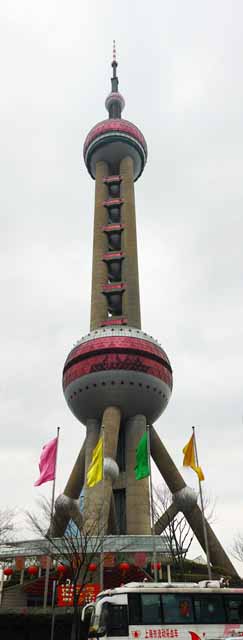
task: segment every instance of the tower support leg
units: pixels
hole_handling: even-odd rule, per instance
[[[179,492],[187,486],[159,437],[154,428],[151,426],[150,437],[151,455],[160,472],[172,494]],[[213,531],[208,522],[206,523],[211,564],[216,567],[228,575],[238,576],[237,572],[228,557]],[[202,513],[198,505],[194,505],[191,509],[187,508],[185,502],[185,507],[181,509],[201,546],[205,550],[205,543],[203,530]],[[160,533],[162,529],[158,527],[156,533]]]
[[[137,415],[132,418],[128,419],[125,426],[125,433],[126,441],[125,445],[126,457],[126,512],[127,534],[150,535],[151,531],[150,507],[149,488],[149,484],[148,477],[137,481],[135,478],[134,468],[136,456],[136,449],[140,439],[146,430],[146,417],[142,415]]]
[[[78,500],[84,483],[85,473],[85,455],[86,441],[84,441],[80,451],[62,495],[57,498],[55,506],[55,510],[51,526],[49,533],[54,537],[59,537],[63,536],[69,521],[72,516],[71,511],[73,511],[78,517],[78,505],[76,501]]]
[[[179,510],[176,505],[172,503],[161,516],[160,516],[155,524],[155,533],[159,535],[166,529],[169,524],[173,521],[177,514]]]
[[[102,428],[104,436],[104,471],[103,492],[103,505],[102,509],[103,529],[105,534],[108,529],[108,525],[113,491],[112,489],[113,483],[116,478],[116,471],[119,473],[116,461],[117,449],[120,426],[121,418],[121,410],[117,407],[108,407],[104,412],[102,422]]]
[[[99,485],[89,488],[86,483],[88,469],[92,459],[92,454],[94,449],[97,444],[99,438],[100,432],[100,422],[96,419],[89,419],[87,422],[86,447],[85,448],[85,474],[84,497],[84,501],[83,518],[85,522],[96,517],[99,506],[101,502],[101,491]]]

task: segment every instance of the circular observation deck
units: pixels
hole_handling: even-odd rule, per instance
[[[134,165],[134,182],[141,175],[147,160],[147,145],[144,137],[140,130],[132,123],[126,120],[119,118],[111,118],[100,122],[93,127],[87,136],[84,144],[83,153],[86,166],[91,176],[95,179],[96,163],[101,160],[105,161],[112,167],[114,171],[119,173],[119,167],[121,160],[128,156],[132,157]]]
[[[168,403],[172,389],[172,369],[167,355],[156,341],[144,332],[135,328],[125,327],[106,327],[92,332],[80,340],[67,357],[63,373],[63,387],[65,398],[69,407],[77,419],[85,425],[90,417],[100,419],[106,407],[113,406],[120,407],[123,418],[128,418],[140,414],[145,415],[149,423],[153,423],[162,414]]]

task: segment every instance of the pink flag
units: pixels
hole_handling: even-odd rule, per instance
[[[56,459],[57,451],[57,444],[58,440],[56,436],[56,438],[50,441],[50,442],[43,446],[41,454],[40,459],[39,465],[40,475],[39,479],[35,482],[34,486],[38,486],[50,480],[54,480],[55,476]]]

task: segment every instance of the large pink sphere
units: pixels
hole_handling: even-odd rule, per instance
[[[149,423],[153,422],[161,415],[168,403],[172,389],[172,369],[167,355],[156,341],[144,332],[136,328],[124,327],[107,327],[92,332],[80,340],[70,353],[65,363],[63,374],[63,390],[68,405],[73,413],[82,423],[86,424],[89,418],[101,418],[106,406],[120,406],[124,419],[139,414],[145,415]]]

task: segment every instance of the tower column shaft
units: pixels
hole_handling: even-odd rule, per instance
[[[94,419],[88,419],[87,422],[86,444],[85,451],[85,484],[86,486],[86,481],[88,469],[92,459],[92,454],[94,449],[97,444],[99,437],[100,428],[100,424],[98,419],[92,418]]]
[[[100,425],[98,419],[89,419],[87,422],[87,433],[86,437],[85,460],[85,477],[84,500],[84,518],[92,518],[91,514],[95,514],[97,501],[101,504],[101,490],[99,486],[89,488],[86,483],[87,475],[88,468],[91,462],[92,458],[92,454],[95,447],[98,441],[99,437]]]
[[[142,415],[136,415],[135,417],[128,419],[125,426],[126,432],[126,512],[127,534],[150,535],[151,531],[150,507],[149,486],[149,482],[148,478],[136,480],[134,471],[136,455],[136,449],[140,439],[146,430],[146,418]]]
[[[104,438],[104,465],[106,457],[116,461],[117,449],[120,425],[121,417],[121,410],[117,407],[109,407],[104,411],[102,423]],[[112,490],[113,480],[111,476],[105,473],[103,491],[103,518],[104,532],[107,532],[112,498]]]
[[[132,158],[128,156],[121,161],[120,166],[120,173],[122,177],[121,188],[121,198],[123,199],[122,212],[122,221],[124,225],[122,240],[123,251],[125,252],[125,256],[122,267],[122,279],[126,284],[126,289],[123,295],[123,314],[127,319],[128,324],[133,327],[141,328],[139,288],[138,264],[137,247],[136,220],[134,186],[134,170]]]
[[[103,286],[107,283],[107,268],[103,260],[103,256],[107,249],[107,240],[106,235],[102,230],[102,225],[105,225],[107,221],[107,213],[103,203],[107,196],[107,187],[103,180],[104,177],[108,175],[108,166],[106,162],[100,161],[96,163],[95,207],[94,216],[93,251],[92,283],[91,300],[91,313],[90,330],[98,329],[102,322],[107,319],[107,303],[102,291]]]

